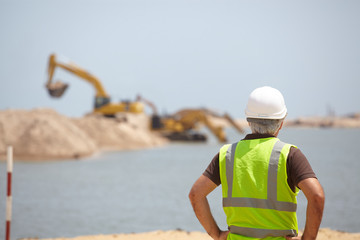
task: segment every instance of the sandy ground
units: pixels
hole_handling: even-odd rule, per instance
[[[351,114],[346,116],[320,116],[300,117],[292,119],[285,118],[284,127],[294,127],[317,128],[360,128],[360,113],[355,114]],[[216,124],[225,127],[230,126],[225,120],[217,118],[210,119]],[[248,124],[246,119],[236,119],[236,123],[244,129],[248,128]]]
[[[360,126],[360,114],[358,113],[356,114],[351,114],[347,116],[325,116],[305,117],[301,117],[294,119],[290,119],[285,121],[285,126],[292,127],[310,127],[331,128],[359,128]]]
[[[62,238],[42,239],[45,240],[212,240],[206,233],[200,232],[189,232],[178,230],[174,230],[172,231],[157,231],[144,233],[124,234],[101,235],[89,236],[84,236],[72,238]],[[360,233],[347,233],[336,231],[329,229],[325,228],[320,230],[317,239],[318,240],[360,240]],[[31,238],[25,240],[36,240]]]

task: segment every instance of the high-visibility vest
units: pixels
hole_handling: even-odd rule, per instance
[[[285,239],[284,236],[288,235],[297,236],[298,228],[296,213],[297,203],[296,199],[299,189],[294,193],[288,185],[287,181],[286,162],[291,146],[296,147],[290,144],[286,144],[274,137],[266,138],[246,140],[242,140],[237,143],[225,145],[220,149],[219,157],[220,177],[222,186],[223,206],[230,232],[228,236],[228,240],[257,239]]]

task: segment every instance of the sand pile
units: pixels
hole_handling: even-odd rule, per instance
[[[73,119],[73,123],[88,134],[89,137],[95,141],[95,143],[99,148],[109,150],[114,150],[133,149],[146,148],[164,144],[165,140],[156,135],[149,130],[149,118],[144,114],[124,114],[114,119],[111,119],[98,116],[88,116],[81,118]]]
[[[89,116],[76,119],[72,119],[59,114],[55,111],[50,109],[35,109],[30,111],[22,110],[12,110],[0,111],[0,158],[6,158],[6,145],[12,145],[14,149],[14,159],[44,159],[77,158],[91,155],[100,150],[107,149],[130,149],[143,148],[155,146],[165,143],[165,140],[151,133],[145,126],[147,117],[144,115],[138,117],[128,116],[128,121],[124,121],[126,115],[122,120],[116,119],[108,119],[97,116]]]
[[[86,236],[71,238],[61,238],[45,239],[48,240],[112,240],[116,239],[125,240],[209,240],[213,239],[205,233],[201,232],[188,232],[180,230],[175,230],[171,231],[157,231],[145,233],[118,234],[108,235],[104,235]],[[346,233],[324,228],[325,229],[320,229],[317,239],[320,240],[360,240],[360,233]],[[25,240],[36,240],[31,238]]]

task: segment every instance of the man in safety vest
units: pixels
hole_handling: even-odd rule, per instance
[[[277,137],[287,113],[283,96],[278,90],[270,87],[262,87],[254,90],[249,97],[245,112],[252,134],[248,134],[243,140],[233,144],[224,145],[216,155],[205,171],[194,184],[189,194],[190,200],[197,218],[210,236],[214,239],[238,240],[243,239],[284,239],[316,239],[322,217],[325,198],[323,190],[308,161],[301,151],[294,145],[281,142]],[[223,207],[227,218],[228,230],[224,231],[220,230],[211,213],[206,196],[221,184],[222,185]],[[302,236],[298,236],[298,225],[296,215],[296,198],[300,188],[308,200],[307,207],[305,228]]]

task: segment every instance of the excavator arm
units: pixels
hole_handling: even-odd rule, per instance
[[[111,103],[109,95],[106,92],[100,81],[94,76],[85,70],[76,65],[72,63],[64,62],[59,62],[56,58],[55,54],[51,54],[49,58],[48,71],[48,77],[46,87],[50,95],[50,96],[58,98],[62,96],[66,89],[67,89],[68,85],[60,81],[53,83],[53,79],[54,73],[56,68],[61,68],[69,72],[90,83],[94,87],[96,92],[95,97],[94,109],[94,113],[103,114],[101,115],[112,117],[116,114],[120,112],[143,113],[143,106],[140,102],[126,101],[122,101],[118,103]]]
[[[226,142],[227,140],[225,132],[224,127],[214,124],[210,116],[214,117],[224,119],[228,121],[231,125],[241,133],[244,133],[244,130],[231,118],[229,114],[218,115],[206,109],[185,109],[178,112],[174,115],[174,119],[181,123],[181,124],[185,130],[189,130],[197,128],[197,124],[201,123],[207,127],[217,138],[221,142]]]
[[[154,115],[158,115],[158,111],[156,106],[149,100],[140,95],[139,94],[136,98],[136,101],[143,102],[147,105],[152,109],[152,114]]]
[[[51,55],[49,58],[48,69],[48,79],[46,85],[46,87],[48,91],[50,96],[53,97],[57,98],[62,96],[66,90],[68,86],[69,85],[59,81],[58,81],[54,83],[52,82],[54,73],[55,71],[56,64],[55,55]]]
[[[228,121],[239,133],[244,134],[245,132],[243,128],[233,120],[228,113],[225,113],[223,116],[224,118],[228,120]]]
[[[96,91],[96,97],[109,98],[109,97],[102,85],[100,81],[94,76],[85,70],[71,63],[62,63],[57,61],[55,54],[51,54],[49,58],[48,73],[48,79],[46,85],[47,90],[48,88],[49,94],[53,97],[61,97],[69,85],[59,81],[54,83],[53,84],[53,79],[54,73],[56,68],[59,67],[71,73],[72,73],[88,82],[93,85]]]
[[[212,122],[210,121],[206,115],[204,115],[202,120],[206,127],[216,136],[220,143],[221,142],[226,142],[227,140],[225,132],[223,128],[219,126],[214,126]]]

